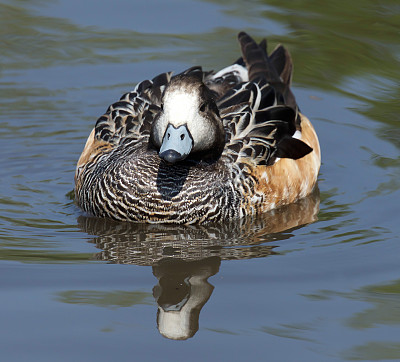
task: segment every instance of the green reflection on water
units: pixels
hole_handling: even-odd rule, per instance
[[[265,15],[273,19],[287,23],[290,29],[288,36],[297,47],[293,50],[296,61],[307,65],[307,72],[303,75],[317,87],[323,79],[340,81],[345,76],[367,74],[380,74],[397,73],[396,58],[400,49],[398,41],[398,26],[400,18],[398,2],[391,0],[380,2],[363,0],[350,2],[343,0],[332,2],[324,2],[312,0],[295,1],[284,3],[273,0],[266,3],[277,7],[277,11],[269,11]],[[315,77],[310,75],[311,70]]]
[[[398,39],[398,26],[400,19],[398,2],[387,0],[376,5],[376,1],[336,1],[331,3],[314,1],[297,1],[284,3],[272,0],[267,2],[253,1],[253,7],[246,6],[249,12],[251,8],[260,12],[251,11],[250,17],[264,17],[284,24],[288,31],[287,35],[277,36],[273,34],[261,33],[259,29],[255,30],[257,36],[266,36],[272,38],[272,43],[281,42],[289,47],[295,60],[297,82],[324,88],[339,84],[344,77],[371,74],[387,77],[388,73],[397,77],[392,80],[392,86],[398,91],[395,80],[400,78],[397,71],[400,50]],[[182,59],[182,49],[193,48],[195,52],[229,59],[229,55],[223,51],[229,49],[235,53],[239,49],[233,37],[239,30],[221,27],[214,29],[212,33],[200,34],[153,34],[139,33],[128,29],[122,30],[109,30],[105,33],[101,28],[83,27],[71,23],[66,19],[39,16],[33,9],[1,4],[0,23],[4,29],[1,33],[5,44],[3,56],[13,61],[7,63],[7,67],[20,68],[36,66],[46,66],[58,61],[81,63],[106,62],[127,62],[134,61],[131,54],[120,55],[121,50],[146,49],[147,56],[162,57],[155,49],[162,48],[165,57],[171,52],[171,48],[180,47],[179,54],[171,55],[177,59]],[[241,17],[246,16],[242,2],[234,1],[226,5],[229,15]],[[264,4],[268,4],[268,10],[262,10]],[[115,51],[106,54],[104,50]],[[23,57],[24,53],[30,57]]]
[[[253,1],[250,7],[238,1],[229,2],[213,1],[224,5],[225,12],[232,16],[253,19],[262,17],[273,20],[285,26],[288,34],[278,35],[255,29],[251,32],[258,37],[268,37],[272,47],[280,41],[289,48],[295,61],[295,83],[314,87],[319,89],[332,90],[360,101],[364,104],[357,111],[369,117],[393,126],[398,126],[398,102],[400,91],[400,74],[398,70],[400,47],[398,42],[400,17],[398,2],[389,0],[379,2],[362,0],[350,2],[342,0],[333,2],[297,1],[286,3],[272,1]],[[162,34],[140,33],[127,29],[106,31],[99,26],[95,28],[76,25],[66,19],[41,16],[34,8],[0,4],[0,41],[6,45],[2,47],[3,69],[24,69],[53,66],[60,64],[71,66],[82,64],[107,63],[127,63],[165,59],[184,60],[188,65],[201,64],[208,68],[220,67],[237,58],[238,46],[235,37],[238,30],[221,26],[208,33],[196,34]],[[34,90],[24,89],[28,93]],[[131,79],[136,82],[141,79]]]
[[[378,325],[400,325],[400,280],[397,280],[389,284],[367,286],[356,292],[347,296],[350,298],[355,298],[358,300],[362,300],[373,304],[373,308],[370,308],[356,314],[347,321],[347,323],[351,328],[360,329],[372,328]]]
[[[366,286],[353,292],[346,293],[324,290],[311,294],[302,294],[311,300],[329,300],[335,297],[340,297],[352,300],[366,302],[372,304],[373,308],[368,308],[355,314],[346,320],[346,325],[352,328],[361,330],[366,329],[373,328],[379,325],[400,325],[400,280],[396,280],[391,283]]]
[[[307,324],[301,324],[285,325],[281,325],[278,327],[272,327],[266,326],[261,329],[261,331],[270,334],[274,336],[293,339],[298,340],[310,342],[316,342],[312,339],[304,336],[304,332],[315,330],[315,327],[311,326],[311,323]]]
[[[387,360],[396,360],[400,359],[400,343],[394,342],[369,342],[362,345],[357,346],[343,353],[343,357],[348,360],[374,360],[378,361]]]
[[[123,291],[118,291],[108,292],[89,290],[71,290],[59,293],[58,294],[58,300],[61,302],[71,304],[88,304],[106,308],[130,307],[134,305],[152,305],[155,303],[151,293],[135,291],[131,292]]]
[[[56,252],[48,250],[26,250],[22,248],[18,250],[15,246],[14,248],[0,248],[0,260],[18,261],[24,263],[34,263],[47,264],[58,263],[56,264],[65,263],[86,263],[93,259],[93,254],[87,253],[73,253],[65,251]],[[30,241],[29,240],[25,240],[25,244]],[[12,242],[10,239],[9,243]]]
[[[400,278],[390,283],[384,284],[368,285],[352,292],[338,292],[326,290],[320,291],[312,294],[302,295],[313,301],[323,301],[330,300],[337,297],[345,298],[352,301],[359,302],[366,302],[373,306],[355,313],[344,321],[345,325],[354,330],[365,331],[365,330],[388,327],[396,327],[400,325]],[[400,359],[400,345],[398,342],[398,336],[382,333],[384,341],[376,340],[368,340],[364,344],[355,346],[343,352],[342,355],[345,359],[352,360],[375,360]]]
[[[119,54],[105,53],[111,50],[146,48],[155,48],[163,44],[163,36],[141,34],[130,31],[107,31],[107,35],[100,29],[96,29],[74,25],[65,19],[42,16],[28,6],[24,7],[0,4],[0,22],[1,26],[0,39],[4,42],[3,55],[8,69],[20,69],[36,67],[46,67],[61,64],[78,65],[78,64],[110,61],[119,62],[121,58]],[[130,58],[130,62],[136,60]]]

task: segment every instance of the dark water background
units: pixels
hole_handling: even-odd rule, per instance
[[[398,1],[291,1],[285,5],[280,1],[147,1],[3,0],[0,4],[0,353],[1,361],[216,360],[326,361],[335,360],[400,360],[400,104],[400,6]],[[319,181],[319,193],[301,202],[258,219],[213,227],[166,227],[107,222],[84,217],[71,201],[75,164],[94,122],[113,101],[141,80],[168,70],[180,71],[194,64],[217,70],[237,59],[239,50],[235,35],[242,29],[259,39],[267,36],[270,50],[279,42],[289,47],[295,66],[293,89],[302,110],[313,122],[320,138],[323,161]],[[172,341],[168,323],[162,323],[159,305],[181,311],[180,318],[187,321],[186,341]]]

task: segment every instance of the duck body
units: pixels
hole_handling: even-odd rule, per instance
[[[289,53],[280,45],[268,57],[265,42],[258,44],[245,33],[239,33],[243,57],[234,64],[214,74],[195,67],[175,76],[170,73],[164,73],[138,84],[133,91],[125,94],[99,118],[87,141],[77,165],[75,177],[75,197],[79,206],[91,215],[126,221],[157,223],[208,223],[258,214],[292,202],[311,193],[316,183],[320,165],[320,150],[317,136],[309,120],[300,113],[290,88],[292,65]]]

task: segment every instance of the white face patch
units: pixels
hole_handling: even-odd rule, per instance
[[[190,121],[198,116],[200,104],[199,103],[199,97],[194,93],[188,93],[181,91],[172,91],[165,95],[164,102],[164,115],[174,127],[178,127]]]
[[[212,142],[215,135],[209,128],[209,121],[200,113],[201,99],[196,92],[190,92],[178,89],[170,91],[165,94],[164,101],[163,122],[165,129],[170,124],[177,128],[183,125],[186,125],[193,139],[193,150],[196,150],[198,145],[204,145]]]

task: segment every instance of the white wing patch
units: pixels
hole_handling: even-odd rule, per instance
[[[301,140],[302,136],[301,131],[297,130],[296,131],[293,135],[292,137],[297,139]]]
[[[217,78],[222,77],[226,74],[232,73],[239,77],[240,77],[241,81],[244,82],[248,82],[249,78],[248,77],[248,72],[246,68],[245,67],[238,64],[234,64],[232,65],[222,69],[212,76],[212,80]]]

